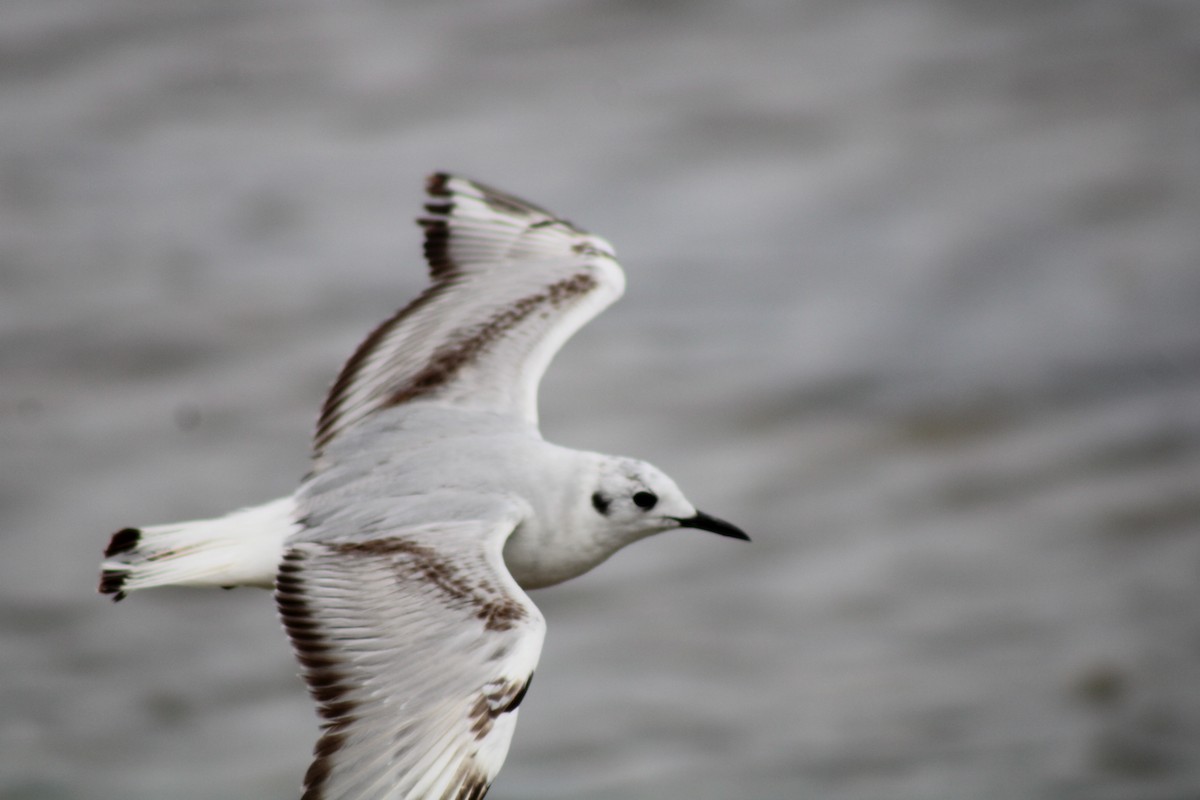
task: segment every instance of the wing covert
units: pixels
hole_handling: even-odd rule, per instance
[[[542,615],[503,567],[501,549],[515,525],[515,514],[506,518],[444,522],[387,530],[385,526],[352,539],[322,539],[292,542],[280,567],[276,592],[278,608],[324,723],[307,776],[303,800],[480,800],[504,762],[520,706],[540,654],[545,627]]]

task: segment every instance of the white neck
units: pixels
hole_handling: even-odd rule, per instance
[[[527,589],[553,585],[585,573],[639,536],[623,538],[616,535],[586,500],[590,493],[581,494],[581,487],[592,485],[602,457],[592,453],[572,450],[545,444],[556,453],[545,462],[556,475],[555,480],[544,480],[537,491],[525,493],[526,498],[537,498],[530,517],[521,523],[505,545],[504,558],[509,571],[520,586]],[[563,491],[547,495],[544,490],[551,486],[562,487]],[[565,475],[577,476],[575,480],[562,480]]]

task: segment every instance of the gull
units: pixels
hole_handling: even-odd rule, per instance
[[[545,441],[538,430],[537,387],[550,361],[567,339],[623,293],[625,280],[610,243],[531,203],[461,177],[438,173],[426,179],[426,215],[420,218],[431,283],[422,293],[369,334],[342,368],[320,411],[309,473],[293,495],[218,518],[119,530],[106,548],[99,590],[119,600],[132,591],[163,585],[273,587],[278,611],[323,724],[304,783],[303,800],[480,800],[503,764],[543,643],[546,621],[525,591],[556,584],[588,571],[628,544],[660,532],[688,527],[748,541],[741,529],[697,510],[668,476],[645,461],[564,448]]]

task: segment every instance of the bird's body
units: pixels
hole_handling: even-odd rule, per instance
[[[403,423],[383,417],[366,422],[356,432],[333,444],[328,452],[332,464],[309,478],[297,492],[298,514],[319,522],[328,508],[346,509],[347,513],[363,513],[363,503],[350,498],[377,498],[397,521],[416,523],[433,518],[459,519],[472,513],[472,506],[480,498],[497,498],[523,507],[522,519],[505,542],[503,553],[507,569],[522,589],[542,588],[584,573],[647,531],[616,531],[592,522],[601,520],[586,495],[581,500],[573,487],[595,484],[610,457],[563,447],[544,441],[533,426],[486,413],[415,403],[403,414]],[[685,517],[696,513],[685,506],[677,510]],[[338,458],[341,449],[354,454],[354,458]],[[634,469],[637,462],[620,458]]]
[[[501,766],[543,641],[545,621],[525,592],[582,574],[635,540],[671,528],[694,527],[745,539],[733,526],[697,512],[668,477],[646,462],[565,448],[544,441],[537,428],[536,389],[550,358],[574,331],[619,296],[625,281],[608,244],[532,205],[463,179],[437,174],[430,179],[425,251],[434,281],[431,288],[370,334],[346,365],[324,405],[315,440],[312,470],[292,496],[216,519],[119,531],[107,550],[100,590],[121,598],[129,591],[165,584],[274,587],[280,613],[325,724],[305,784],[307,799],[481,798]]]

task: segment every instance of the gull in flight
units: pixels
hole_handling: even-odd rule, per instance
[[[370,333],[346,363],[323,404],[313,444],[311,471],[293,495],[215,519],[124,529],[111,536],[102,567],[100,591],[120,600],[132,591],[161,585],[273,587],[281,618],[323,722],[304,784],[303,800],[480,800],[505,760],[517,716],[542,648],[546,622],[525,591],[566,581],[595,567],[622,547],[656,533],[685,527],[748,540],[738,527],[698,511],[669,477],[646,461],[563,448],[543,440],[537,426],[536,388],[552,357],[573,333],[622,295],[625,278],[609,243],[534,205],[460,176],[436,174],[428,178],[424,247],[432,282],[420,295]]]

